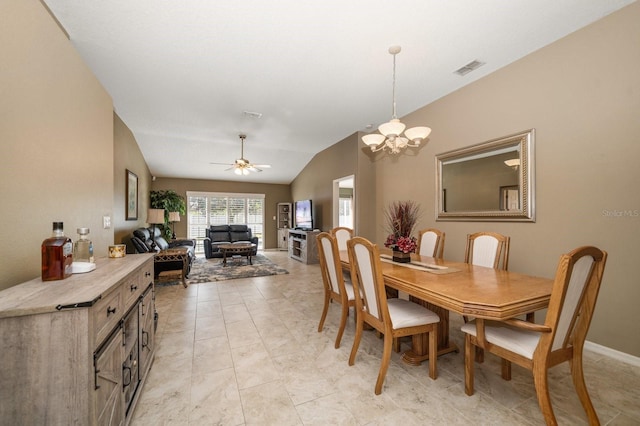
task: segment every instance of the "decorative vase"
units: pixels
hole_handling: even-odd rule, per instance
[[[393,250],[393,255],[392,259],[394,262],[403,263],[409,263],[411,260],[411,254],[409,253],[405,253],[399,250]]]

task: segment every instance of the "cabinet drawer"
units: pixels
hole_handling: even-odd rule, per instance
[[[124,302],[124,309],[127,310],[134,304],[151,282],[153,282],[153,263],[149,262],[144,265],[145,266],[128,277],[122,285],[122,294]]]
[[[102,342],[110,332],[118,323],[125,313],[122,301],[121,287],[118,287],[101,299],[93,306],[91,314],[92,315],[96,339],[95,342],[98,343]]]

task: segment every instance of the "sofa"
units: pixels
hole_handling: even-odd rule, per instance
[[[137,253],[149,253],[157,252],[171,248],[186,248],[188,257],[187,276],[190,271],[195,255],[195,240],[189,239],[184,239],[172,240],[168,242],[164,239],[159,228],[155,226],[148,228],[140,228],[133,231],[133,235],[131,241]],[[180,262],[156,262],[154,265],[154,272],[157,277],[160,272],[182,269]]]
[[[206,258],[223,257],[223,255],[220,251],[218,246],[222,244],[239,243],[252,243],[256,245],[256,247],[251,254],[253,256],[257,255],[258,238],[252,236],[252,230],[246,225],[212,225],[205,230],[204,249]]]

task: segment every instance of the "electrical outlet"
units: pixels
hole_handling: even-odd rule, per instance
[[[105,229],[109,229],[111,226],[111,220],[110,216],[103,216],[103,228]]]

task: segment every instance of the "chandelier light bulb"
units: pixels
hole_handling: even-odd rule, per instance
[[[396,115],[395,84],[395,66],[396,55],[401,52],[401,47],[396,45],[390,47],[388,51],[393,56],[392,115],[391,121],[381,124],[378,128],[379,133],[373,133],[362,136],[363,143],[370,147],[373,152],[388,149],[391,154],[397,154],[407,147],[419,147],[422,141],[426,139],[432,130],[428,127],[424,126],[417,126],[405,130],[406,125],[399,120]]]

